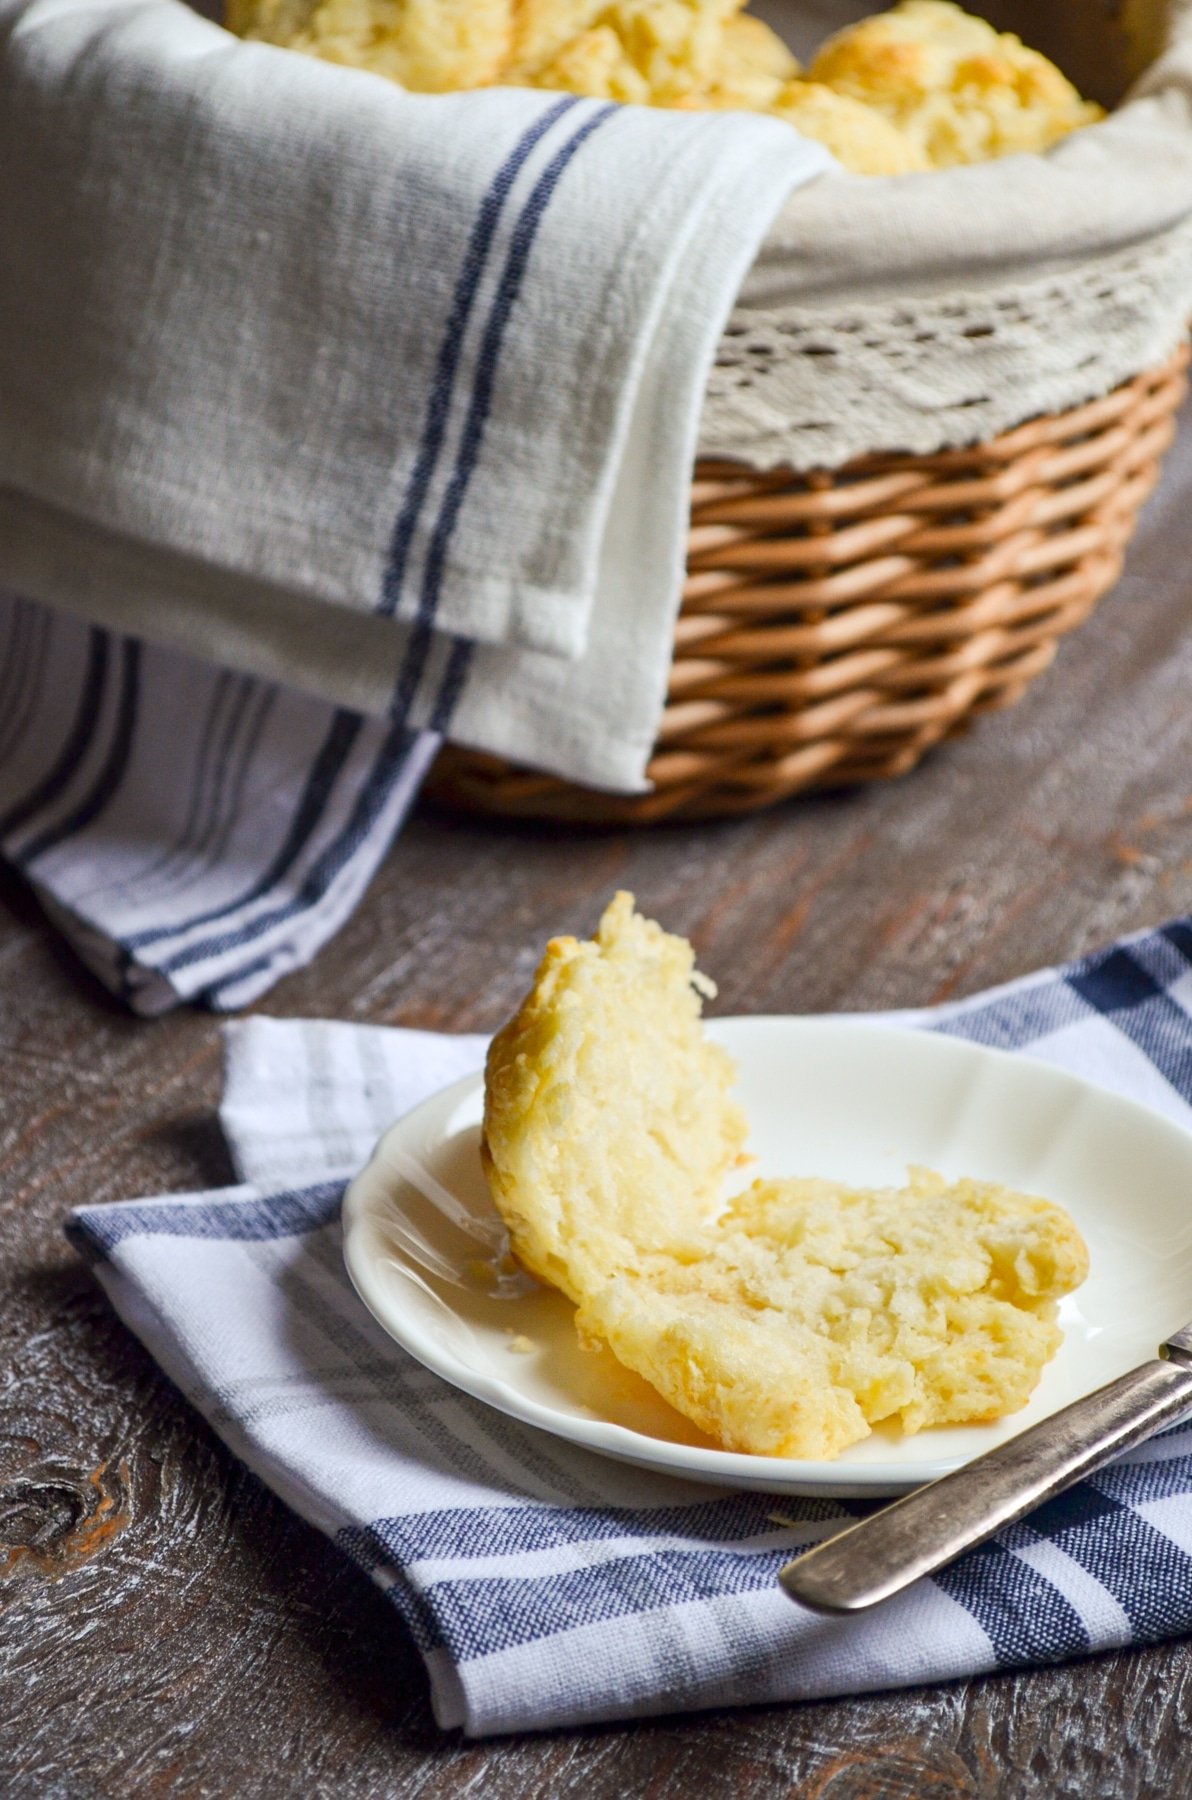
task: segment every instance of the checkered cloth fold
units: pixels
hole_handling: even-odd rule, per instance
[[[824,1696],[968,1675],[1174,1636],[1192,1629],[1192,1424],[1154,1439],[906,1594],[863,1617],[835,1621],[806,1614],[780,1594],[774,1576],[793,1548],[832,1532],[849,1509],[835,1502],[722,1492],[636,1470],[553,1440],[452,1389],[390,1342],[353,1294],[342,1265],[339,1210],[346,1179],[394,1117],[482,1062],[485,1040],[326,1022],[253,1019],[227,1027],[227,1077],[221,1118],[243,1185],[219,1192],[79,1209],[67,1228],[123,1318],[220,1435],[285,1501],[334,1540],[385,1589],[426,1659],[439,1724],[480,1735],[712,1706]],[[1192,922],[1176,922],[1077,963],[930,1013],[882,1016],[1038,1057],[1129,1095],[1192,1128]]]
[[[85,624],[47,607],[0,593],[0,853],[29,881],[50,917],[97,976],[135,1011],[153,1016],[187,1000],[228,1011],[247,1003],[312,956],[349,916],[399,829],[440,744],[438,733],[362,716],[289,689]]]

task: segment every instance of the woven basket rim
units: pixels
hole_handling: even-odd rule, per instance
[[[453,745],[443,752],[427,787],[432,797],[466,809],[587,824],[642,824],[749,812],[802,791],[900,775],[982,713],[1012,705],[1053,660],[1060,637],[1083,621],[1116,577],[1139,507],[1153,486],[1173,431],[1189,354],[1186,342],[1165,363],[1064,414],[1041,416],[982,444],[927,456],[870,455],[834,471],[757,473],[741,465],[704,460],[694,469],[687,567],[668,693],[649,770],[649,793],[611,795]]]

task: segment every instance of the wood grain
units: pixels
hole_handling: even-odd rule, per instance
[[[119,1325],[60,1235],[71,1204],[216,1184],[230,1173],[210,1116],[218,1088],[218,1025],[199,1013],[137,1023],[108,1000],[45,927],[30,896],[9,878],[0,890],[0,1794],[90,1800],[96,1796],[378,1796],[688,1800],[692,1794],[856,1800],[986,1800],[997,1795],[1096,1800],[1192,1791],[1192,1652],[1181,1644],[1022,1674],[814,1705],[739,1711],[476,1745],[434,1730],[419,1663],[383,1599],[313,1532],[298,1524],[229,1456]],[[976,989],[1192,907],[1192,580],[1186,576],[1192,453],[1185,439],[1144,522],[1123,582],[1020,707],[939,752],[906,782],[795,804],[741,823],[594,835],[421,816],[410,825],[354,919],[314,966],[278,987],[262,1010],[461,1029],[493,1027],[513,1004],[549,931],[590,928],[603,897],[619,883],[694,942],[719,981],[721,1011],[864,1008],[923,1003]]]

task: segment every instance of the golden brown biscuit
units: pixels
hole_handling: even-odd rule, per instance
[[[823,144],[849,172],[864,175],[897,175],[927,170],[931,165],[922,148],[879,110],[815,81],[801,79],[788,82],[766,109],[787,122],[804,136]]]
[[[735,1072],[727,1053],[707,1040],[700,1025],[701,994],[715,991],[696,971],[690,946],[634,912],[632,896],[620,892],[605,911],[593,941],[561,937],[549,942],[529,994],[512,1020],[495,1037],[488,1051],[482,1157],[492,1193],[510,1231],[514,1251],[528,1269],[578,1300],[591,1284],[636,1254],[643,1244],[679,1244],[719,1209],[722,1179],[738,1160],[748,1127],[729,1091]]]
[[[944,0],[907,0],[838,34],[820,49],[805,81],[787,47],[759,18],[738,14],[740,0],[227,0],[227,24],[235,32],[377,73],[417,91],[447,91],[501,83],[555,89],[615,101],[694,109],[747,109],[772,113],[830,149],[846,169],[861,174],[902,174],[1024,150],[1037,150],[1100,116],[1047,59]]]
[[[901,0],[897,6],[837,33],[822,46],[810,65],[809,78],[881,111],[919,146],[933,167],[972,162],[1019,151],[1041,151],[1073,130],[1102,116],[1100,108],[1083,100],[1054,64],[1010,33],[1002,33],[947,0]]]
[[[1055,1300],[1078,1285],[1087,1271],[1086,1249],[1068,1217],[1049,1203],[990,1184],[945,1181],[927,1170],[913,1170],[904,1189],[856,1190],[825,1181],[787,1180],[754,1183],[704,1237],[699,1259],[650,1252],[586,1294],[576,1318],[580,1330],[609,1343],[620,1360],[649,1380],[677,1408],[727,1448],[781,1456],[831,1458],[885,1420],[912,1434],[926,1426],[991,1421],[1021,1408],[1060,1342]]]
[[[495,1037],[487,1059],[482,1161],[517,1255],[531,1271],[575,1300],[580,1336],[607,1343],[621,1360],[725,1447],[771,1455],[829,1458],[887,1419],[910,1433],[931,1424],[988,1421],[1022,1406],[1060,1340],[1055,1301],[1084,1279],[1088,1256],[1071,1220],[1050,1203],[994,1186],[914,1171],[903,1189],[855,1190],[822,1180],[757,1181],[725,1206],[720,1197],[725,1178],[740,1159],[745,1123],[729,1092],[732,1062],[703,1035],[691,947],[634,913],[631,896],[619,894],[607,910],[593,942],[553,939],[517,1016]]]
[[[799,66],[796,59],[776,33],[760,19],[748,14],[740,14],[725,22],[714,60],[711,84],[694,98],[692,105],[719,109],[768,110],[786,85],[799,75]]]
[[[507,83],[562,89],[602,98],[667,106],[680,102],[709,83],[720,51],[723,29],[737,9],[741,0],[595,0],[516,0],[512,49],[501,78]]]
[[[286,46],[332,61],[380,74],[413,91],[437,92],[491,85],[499,76],[513,43],[512,0],[228,0],[227,27],[241,36]]]

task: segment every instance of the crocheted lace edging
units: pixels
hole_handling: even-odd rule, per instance
[[[893,302],[859,304],[844,314],[800,308],[736,310],[718,347],[701,421],[699,455],[736,459],[754,467],[832,468],[872,451],[901,451],[918,455],[980,442],[1040,414],[1063,411],[1093,398],[1167,359],[1187,330],[1192,304],[1192,226],[1186,224],[1124,254],[1025,284]]]

